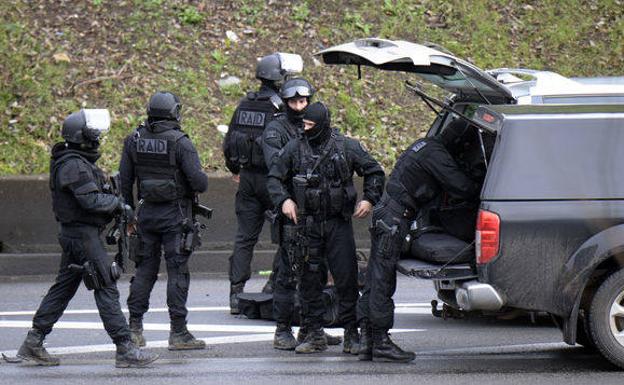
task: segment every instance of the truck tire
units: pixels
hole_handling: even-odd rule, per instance
[[[610,276],[602,283],[592,299],[589,314],[589,323],[588,328],[591,335],[591,340],[601,354],[611,362],[621,368],[624,368],[624,270],[620,270]]]

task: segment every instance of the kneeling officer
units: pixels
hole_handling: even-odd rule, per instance
[[[50,186],[55,217],[60,224],[59,242],[63,250],[59,272],[54,283],[42,301],[33,319],[33,326],[18,352],[19,357],[46,366],[59,365],[60,361],[57,357],[50,356],[43,346],[44,339],[61,316],[83,280],[88,289],[93,291],[97,307],[106,330],[117,347],[116,367],[143,367],[158,359],[157,355],[141,351],[131,340],[129,327],[121,310],[116,282],[120,274],[119,267],[109,258],[100,238],[106,224],[110,222],[114,214],[124,211],[127,215],[131,210],[121,199],[110,193],[105,174],[95,164],[101,154],[98,150],[100,134],[108,130],[110,120],[108,111],[84,109],[67,117],[63,124],[62,135],[65,140],[53,146],[50,168]]]

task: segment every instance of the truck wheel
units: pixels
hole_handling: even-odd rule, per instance
[[[610,361],[621,368],[624,368],[624,270],[620,270],[610,276],[604,281],[595,294],[592,300],[589,315],[589,323],[588,327],[592,340],[601,354]]]

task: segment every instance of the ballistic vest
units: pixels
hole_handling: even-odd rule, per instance
[[[250,92],[239,104],[233,116],[233,122],[229,128],[225,146],[226,153],[231,163],[236,165],[241,168],[252,168],[266,170],[267,167],[265,163],[262,147],[262,133],[269,122],[274,118],[274,114],[281,108],[282,102],[277,93],[270,96],[260,95],[254,92]]]
[[[65,188],[60,188],[63,183],[58,180],[64,175],[59,175],[59,170],[64,163],[75,158],[82,163],[74,167],[84,167],[90,170],[94,179],[87,177],[88,174],[84,173],[79,170],[71,170],[66,167],[63,171],[65,173],[77,173],[83,178],[73,183],[76,193],[97,191],[101,192],[110,193],[107,189],[107,177],[96,165],[90,162],[82,156],[74,152],[68,151],[69,152],[56,159],[51,160],[49,185],[52,197],[52,207],[57,221],[64,224],[75,223],[82,223],[97,226],[102,226],[110,222],[111,216],[107,214],[99,214],[87,211],[77,201],[72,192]]]
[[[178,141],[187,135],[180,130],[171,129],[158,133],[152,132],[142,125],[136,131],[134,137],[134,146],[131,150],[138,189],[138,197],[146,202],[161,203],[174,201],[189,196],[190,189],[177,164],[176,153]]]
[[[298,157],[295,161],[296,166],[295,173],[292,183],[292,187],[297,205],[303,210],[303,214],[325,219],[342,216],[347,221],[354,212],[357,196],[357,192],[353,184],[352,171],[347,160],[345,149],[345,137],[333,131],[329,140],[323,146],[318,154],[314,154],[313,150],[305,138],[299,139],[298,152]]]

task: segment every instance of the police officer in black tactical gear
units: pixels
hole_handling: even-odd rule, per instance
[[[344,333],[343,352],[356,355],[359,350],[359,336],[356,325],[356,302],[358,297],[356,252],[351,217],[364,218],[381,197],[384,183],[384,172],[380,165],[363,148],[358,141],[344,136],[330,126],[329,110],[321,103],[316,103],[307,107],[303,115],[304,135],[288,142],[269,169],[268,189],[274,203],[289,220],[284,226],[282,245],[285,250],[291,247],[291,235],[298,239],[300,250],[282,253],[291,256],[298,256],[299,260],[293,261],[283,257],[283,263],[290,263],[291,268],[299,269],[300,280],[298,290],[302,304],[303,325],[307,331],[305,341],[294,349],[298,353],[314,353],[327,349],[327,342],[323,327],[324,305],[322,299],[322,291],[327,281],[327,270],[331,271],[338,294],[340,322],[345,329]],[[364,197],[356,206],[357,194],[353,181],[353,172],[364,177]],[[278,274],[282,272],[281,265]]]
[[[159,356],[142,351],[132,342],[128,325],[120,307],[118,290],[116,284],[121,272],[118,266],[108,256],[100,236],[115,213],[130,212],[131,208],[110,192],[107,177],[95,164],[101,155],[98,150],[100,134],[108,130],[110,118],[107,110],[84,109],[68,116],[63,123],[62,135],[65,140],[54,145],[50,165],[50,185],[53,209],[56,219],[60,224],[59,242],[62,248],[60,268],[54,283],[42,301],[33,319],[33,326],[18,352],[20,358],[33,361],[40,365],[47,366],[59,365],[59,358],[49,355],[42,343],[61,316],[83,280],[89,290],[93,292],[100,316],[107,332],[117,347],[116,367],[143,367],[156,360]]]
[[[259,59],[256,69],[256,78],[261,81],[261,88],[256,92],[250,92],[241,100],[232,117],[223,145],[226,166],[232,173],[235,181],[239,183],[235,204],[238,227],[233,252],[229,259],[230,299],[230,314],[240,314],[237,295],[243,292],[244,287],[251,274],[250,266],[253,254],[253,250],[263,226],[266,211],[273,209],[266,187],[266,175],[268,171],[262,151],[262,135],[265,128],[274,117],[275,113],[283,110],[283,102],[278,93],[281,83],[292,73],[299,71],[303,65],[299,55],[279,53],[275,53]],[[274,273],[271,276],[263,289],[264,293],[272,293]]]
[[[411,221],[415,219],[422,208],[444,192],[466,200],[475,199],[480,191],[480,184],[470,179],[459,167],[452,155],[465,132],[466,125],[450,124],[440,135],[417,140],[400,156],[390,176],[382,199],[375,207],[372,219],[372,243],[364,292],[358,303],[358,320],[361,332],[359,359],[364,361],[407,362],[415,358],[414,353],[404,351],[392,342],[388,334],[393,325],[394,305],[392,298],[396,288],[396,264],[400,257],[403,240],[408,232]]]
[[[294,78],[285,82],[280,89],[280,95],[285,105],[285,112],[276,114],[275,119],[268,124],[263,134],[263,152],[266,164],[270,165],[279,152],[290,140],[299,136],[303,133],[303,114],[315,92],[314,87],[304,78]],[[294,350],[298,344],[303,342],[307,333],[306,328],[301,326],[296,340],[293,335],[291,326],[295,309],[296,279],[291,273],[291,269],[286,256],[281,254],[276,256],[277,260],[276,275],[274,279],[273,306],[273,316],[277,322],[277,326],[273,344],[274,348],[281,350]],[[342,342],[341,338],[327,334],[326,337],[329,345],[337,345]],[[281,226],[279,213],[275,225],[278,230]],[[283,247],[279,246],[278,253],[283,253]]]
[[[127,303],[130,315],[129,319],[133,340],[142,347],[145,343],[143,335],[143,315],[148,311],[150,294],[156,281],[163,249],[167,272],[167,302],[170,320],[169,350],[205,349],[205,342],[197,339],[186,328],[187,311],[186,306],[190,280],[188,262],[196,242],[186,242],[191,236],[193,241],[199,239],[192,212],[193,197],[207,189],[208,176],[203,172],[197,152],[188,136],[180,129],[181,105],[178,97],[169,92],[158,92],[150,98],[147,108],[147,120],[126,138],[120,165],[122,192],[127,204],[134,206],[133,185],[136,181],[140,206],[137,210],[138,230],[141,246],[140,259],[136,261],[136,271],[131,283]]]

